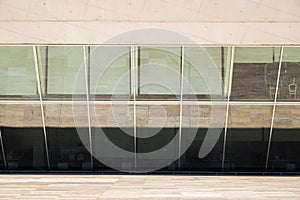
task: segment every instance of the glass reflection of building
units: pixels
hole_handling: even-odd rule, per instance
[[[297,172],[300,168],[300,134],[299,102],[300,96],[300,48],[288,46],[264,47],[219,47],[175,46],[0,46],[0,95],[1,101],[0,126],[0,170],[34,170],[53,171],[68,170],[91,171],[109,171],[113,170],[92,155],[93,151],[100,150],[96,140],[98,131],[102,129],[108,140],[112,141],[120,148],[133,153],[134,162],[117,156],[111,157],[109,152],[105,153],[106,159],[126,170],[134,170],[140,163],[163,163],[167,158],[144,158],[143,153],[161,149],[179,134],[179,138],[171,148],[174,155],[180,155],[179,159],[173,160],[157,171],[185,172],[189,171],[204,172],[242,172],[246,171],[257,172]],[[220,133],[213,148],[204,158],[199,158],[199,150],[214,129],[220,129]]]

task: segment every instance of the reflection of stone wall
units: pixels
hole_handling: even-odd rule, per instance
[[[138,105],[136,111],[137,109],[137,126],[140,127],[179,127],[180,119],[180,108],[179,104],[175,105]]]
[[[273,128],[300,128],[300,105],[277,105],[275,113]]]
[[[184,105],[183,108],[183,122],[182,127],[186,128],[205,127],[211,127],[216,128],[223,127],[225,126],[226,106],[225,104],[221,105]]]
[[[260,128],[265,127],[267,128],[271,126],[271,119],[273,106],[271,105],[232,105],[229,107],[228,122],[228,128]]]
[[[153,104],[143,104],[137,105],[136,110],[137,114],[136,119],[137,127],[179,127],[180,119],[180,106],[178,102],[174,103],[169,102],[163,105]],[[45,123],[47,127],[88,127],[87,106],[85,103],[76,103],[76,110],[71,103],[49,103],[44,104]],[[228,128],[269,128],[271,124],[271,120],[273,105],[230,105],[228,119]],[[97,102],[96,104],[91,104],[90,108],[91,124],[92,127],[133,127],[133,105],[115,104]],[[184,104],[183,109],[182,128],[202,127],[224,127],[226,110],[226,105],[188,105]],[[0,104],[1,113],[0,114],[0,126],[11,127],[42,127],[41,111],[39,103],[31,104],[21,103],[23,104]],[[300,105],[277,105],[274,120],[274,128],[299,128],[300,120]],[[75,124],[73,114],[75,113],[76,119]]]
[[[41,127],[42,125],[41,110],[40,104],[0,104],[0,126],[13,127]]]

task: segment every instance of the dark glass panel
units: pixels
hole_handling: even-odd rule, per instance
[[[134,154],[134,147],[133,128],[92,128],[93,146],[93,151],[94,155],[93,159],[94,165],[94,169],[99,170],[118,170],[122,169],[125,171],[134,169],[134,163],[132,159]],[[116,148],[123,150],[131,155],[130,157],[121,153],[115,154],[116,150],[114,147],[102,145],[102,141],[104,145],[105,144],[110,144],[110,143],[114,144]],[[104,135],[101,134],[104,133]]]
[[[182,131],[182,150],[186,149],[185,145],[191,144],[187,149],[185,153],[181,156],[180,160],[181,164],[180,163],[181,170],[188,171],[221,171],[222,161],[222,156],[223,142],[224,134],[222,129],[212,128],[211,132],[208,132],[208,129],[204,128],[194,129],[196,128],[183,128]],[[211,151],[203,158],[199,158],[199,151],[202,145],[204,145],[204,138],[209,135],[206,134],[212,134],[217,136],[218,138],[215,138],[217,142],[213,147]],[[218,136],[221,130],[222,131],[219,137]],[[195,134],[196,131],[196,136]]]
[[[22,170],[43,169],[47,169],[47,163],[46,159],[44,141],[43,132],[43,128],[2,128],[2,135],[3,139],[4,147],[7,163],[7,168],[10,170]]]
[[[88,152],[89,146],[89,139],[88,128],[47,128],[47,132],[49,151],[50,163],[51,169],[60,170],[87,170],[91,169],[91,159],[89,151]]]
[[[176,161],[178,157],[179,152],[178,143],[178,128],[163,128],[137,127],[137,161],[139,170],[149,170],[153,169],[154,170],[173,171],[178,169],[177,163]]]
[[[0,144],[0,170],[4,169],[5,167],[4,168],[4,163],[2,151],[2,144]],[[1,133],[0,132],[0,134],[1,134]],[[1,136],[2,138],[2,135]]]
[[[267,151],[268,141],[270,129],[266,128],[252,128],[250,129],[232,128],[228,130],[227,134],[226,147],[225,163],[224,168],[225,170],[234,171],[257,171],[264,170],[265,166]]]
[[[268,170],[275,171],[287,171],[291,172],[296,171],[300,171],[300,129],[283,129],[275,128],[277,129],[273,129],[273,132],[269,159]]]

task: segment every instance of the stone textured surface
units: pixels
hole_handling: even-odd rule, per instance
[[[42,122],[41,113],[41,107],[39,103],[37,104],[1,104],[0,107],[1,111],[0,112],[0,122],[1,126],[12,127],[41,127],[43,126]]]
[[[277,105],[276,108],[275,112],[273,128],[300,128],[300,105]]]
[[[228,128],[254,128],[263,127],[268,128],[271,126],[271,122],[273,107],[273,105],[230,105],[229,107],[228,120]]]
[[[49,127],[88,127],[88,109],[86,103],[44,103],[45,124]],[[137,127],[179,127],[180,119],[180,107],[178,102],[169,102],[165,104],[161,103],[150,104],[152,103],[142,104],[138,104],[136,108],[137,116]],[[271,118],[273,109],[273,105],[251,104],[232,104],[229,106],[228,121],[228,128],[255,128],[262,127],[269,128],[271,125]],[[134,116],[133,113],[133,105],[125,104],[115,104],[98,102],[94,104],[92,102],[90,107],[91,127],[133,127]],[[224,127],[226,114],[226,104],[210,104],[208,101],[207,105],[197,105],[187,104],[183,105],[182,128],[206,127]],[[0,104],[0,125],[10,127],[42,127],[41,109],[39,103],[29,104],[24,103],[20,104],[8,103]],[[275,111],[274,128],[300,128],[300,105],[277,105]]]
[[[246,199],[278,200],[282,199],[297,200],[300,198],[300,177],[294,177],[243,176],[179,176],[128,175],[0,175],[0,197],[2,200],[15,199],[47,199],[51,200],[60,199],[81,199],[95,200],[104,199],[185,199],[211,199],[217,199],[221,200],[230,199]]]

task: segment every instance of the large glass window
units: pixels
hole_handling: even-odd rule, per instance
[[[269,128],[251,128],[246,129],[240,128],[230,128],[227,133],[226,148],[225,162],[224,169],[230,171],[263,171],[265,168],[266,159],[269,133],[270,132]]]
[[[283,50],[282,62],[278,90],[278,101],[299,101],[300,99],[300,47],[284,47]]]
[[[286,171],[291,172],[296,171],[300,171],[300,156],[299,158],[300,152],[300,129],[298,128],[293,129],[285,128],[275,128],[274,130],[273,128],[272,140],[269,159],[268,170],[275,171]]]
[[[30,46],[1,46],[0,49],[0,98],[19,99],[19,98],[26,99],[37,99],[38,97],[37,93],[36,78],[36,74],[34,62],[33,52],[33,48]]]
[[[184,99],[189,99],[193,98],[202,99],[221,99],[227,96],[229,81],[231,53],[231,48],[227,47],[184,47],[184,74],[183,89]]]
[[[47,132],[49,153],[50,163],[51,169],[58,170],[91,170],[91,158],[90,154],[88,150],[90,148],[89,143],[89,139],[88,128],[47,128]]]
[[[236,47],[235,50],[233,72],[232,84],[231,97],[232,100],[259,101],[272,101],[274,98],[276,87],[278,70],[279,68],[280,47]]]
[[[22,170],[43,169],[47,169],[47,163],[46,159],[43,132],[43,128],[1,128],[2,134],[7,164],[7,169],[12,170]]]

